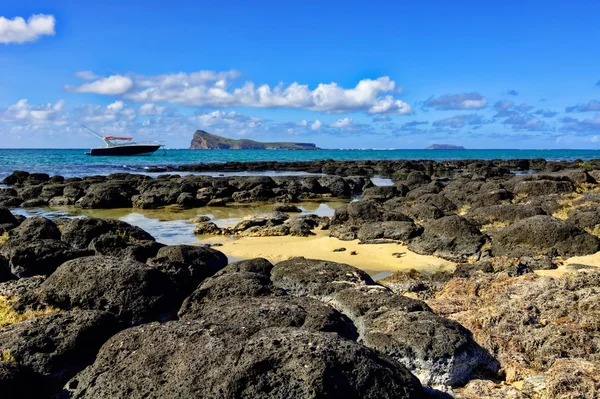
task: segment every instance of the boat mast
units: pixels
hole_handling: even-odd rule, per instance
[[[82,124],[81,125],[82,127],[90,132],[100,139],[105,143],[107,147],[110,147],[111,145],[105,138],[105,137],[96,132],[90,128]]]

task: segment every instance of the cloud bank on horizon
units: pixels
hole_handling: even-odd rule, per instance
[[[230,137],[243,136],[261,139],[301,136],[303,141],[326,142],[358,147],[410,147],[438,141],[462,143],[471,142],[491,142],[506,143],[505,148],[518,147],[519,142],[578,143],[579,149],[600,142],[600,100],[582,97],[560,106],[555,99],[551,104],[507,81],[504,90],[457,90],[461,82],[449,84],[454,90],[443,89],[437,94],[419,93],[419,87],[385,74],[338,82],[331,80],[315,82],[313,77],[285,82],[274,80],[276,73],[267,80],[251,78],[252,73],[233,69],[216,70],[206,69],[176,72],[154,67],[159,73],[139,73],[126,67],[119,67],[120,71],[98,72],[91,68],[74,71],[67,63],[61,70],[63,81],[54,81],[55,90],[48,92],[45,101],[23,97],[13,91],[10,95],[0,95],[0,134],[6,146],[27,147],[30,135],[51,138],[47,141],[50,146],[56,136],[69,135],[73,147],[88,143],[79,126],[82,122],[110,134],[132,134],[145,139],[167,138],[175,143],[174,147],[186,145],[195,129],[202,129]],[[60,41],[56,31],[57,18],[53,15],[37,14],[26,17],[0,17],[0,42],[6,47],[53,46],[52,41]],[[590,78],[589,85],[599,95],[600,81]]]

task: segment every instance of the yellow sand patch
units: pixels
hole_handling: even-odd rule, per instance
[[[223,245],[216,248],[227,255],[242,258],[248,258],[263,257],[272,262],[277,262],[300,256],[349,264],[369,272],[386,271],[406,271],[412,269],[431,273],[445,270],[452,271],[455,267],[454,263],[432,256],[420,255],[408,250],[406,246],[397,244],[369,244],[359,245],[359,240],[343,241],[328,236],[328,231],[316,231],[316,236],[306,237],[283,236],[279,237],[245,237],[235,238],[220,236],[201,238],[200,242],[213,244],[218,243]],[[334,249],[347,248],[342,252],[334,252]]]

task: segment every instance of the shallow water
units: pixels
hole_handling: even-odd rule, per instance
[[[225,207],[203,207],[191,209],[180,209],[176,207],[167,207],[160,209],[143,209],[131,208],[109,209],[81,209],[70,206],[62,207],[27,208],[16,208],[10,211],[27,217],[36,216],[43,216],[48,218],[65,217],[71,218],[84,217],[109,218],[118,219],[139,227],[150,233],[158,241],[167,245],[188,244],[194,244],[198,242],[198,238],[193,233],[195,225],[188,220],[198,216],[207,216],[219,227],[232,227],[244,217],[262,211],[271,211],[274,204],[254,205],[247,206]],[[333,216],[336,209],[346,203],[341,201],[330,202],[304,202],[296,204],[302,210],[302,214],[316,214],[320,216]]]

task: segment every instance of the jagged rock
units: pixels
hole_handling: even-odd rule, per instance
[[[395,196],[400,194],[395,186],[374,186],[376,187],[371,187],[364,190],[362,200],[368,200],[366,199],[372,200],[378,202],[384,202],[395,197]]]
[[[362,328],[361,341],[367,346],[381,351],[404,365],[420,379],[423,384],[437,386],[454,386],[463,384],[470,380],[475,372],[482,373],[495,373],[499,368],[498,362],[474,341],[471,333],[457,322],[440,317],[431,312],[407,312],[401,309],[394,309],[381,313],[369,313],[362,318]]]
[[[140,228],[119,220],[111,219],[87,218],[80,219],[73,219],[63,225],[62,232],[62,240],[76,248],[83,249],[87,248],[93,239],[107,233],[116,234],[129,241],[133,240],[142,241],[155,241],[151,235]]]
[[[272,269],[271,276],[272,281],[275,286],[282,289],[291,294],[299,296],[309,296],[321,299],[328,297],[337,291],[347,288],[358,286],[375,284],[369,275],[363,271],[346,264],[297,257],[289,260],[280,262]]]
[[[211,276],[226,266],[228,262],[227,257],[222,253],[211,248],[202,246],[179,245],[161,247],[155,257],[148,259],[148,265],[158,268],[172,279],[184,297],[188,295],[206,278]]]
[[[268,276],[262,273],[248,272],[229,272],[206,279],[183,303],[179,311],[180,316],[187,313],[193,314],[206,303],[226,298],[236,297],[239,300],[250,297],[262,297],[274,295],[283,295],[283,291],[273,286]]]
[[[149,258],[155,256],[160,248],[165,246],[153,240],[139,240],[133,239],[124,234],[119,234],[107,233],[96,237],[91,241],[88,247],[97,255],[117,257],[136,260],[144,263]]]
[[[234,232],[241,232],[249,229],[253,227],[272,227],[280,225],[284,223],[290,217],[286,214],[281,212],[263,212],[248,216],[247,216],[240,220],[233,229]]]
[[[93,398],[98,399],[119,397],[140,398],[187,397],[249,397],[256,398],[279,397],[322,397],[326,396],[356,398],[417,398],[425,396],[419,382],[399,364],[379,357],[376,353],[336,334],[289,328],[267,328],[245,340],[240,335],[217,327],[208,329],[201,322],[177,321],[167,323],[142,326],[123,331],[103,346],[94,364],[75,377],[66,387],[73,399]]]
[[[97,351],[106,340],[120,329],[117,319],[111,313],[93,311],[75,310],[31,319],[4,327],[0,331],[0,351],[5,354],[9,354],[18,364],[29,367],[36,372],[46,377],[55,390],[62,385],[75,374],[93,361]]]
[[[443,217],[439,219],[423,222],[424,233],[413,240],[408,245],[409,249],[417,253],[434,255],[451,260],[457,260],[467,258],[476,255],[485,242],[485,238],[478,229],[463,218],[457,215]]]
[[[4,255],[9,261],[10,270],[12,274],[20,278],[38,275],[50,275],[63,263],[69,260],[85,256],[93,255],[93,251],[74,249],[62,241],[50,239],[44,239],[31,241],[22,239],[11,239],[7,244],[0,248],[0,255]]]
[[[499,205],[494,205],[477,208],[472,210],[468,213],[467,217],[477,220],[481,220],[483,224],[495,222],[509,222],[516,221],[538,215],[545,215],[546,213],[540,206],[524,205],[501,204]]]
[[[357,339],[356,329],[349,319],[331,307],[324,304],[315,299],[303,297],[281,296],[267,296],[265,297],[249,297],[241,301],[235,297],[231,297],[205,303],[192,309],[189,308],[179,314],[180,320],[197,320],[212,324],[216,324],[238,329],[242,329],[249,334],[253,334],[264,328],[275,327],[292,327],[337,333],[349,339]]]
[[[201,235],[216,234],[220,234],[222,231],[222,229],[218,227],[215,223],[211,222],[199,222],[196,226],[194,230],[194,234]]]
[[[333,217],[331,223],[332,226],[347,224],[354,225],[359,225],[366,222],[382,221],[382,210],[375,201],[366,200],[364,201],[360,201],[352,202],[337,209],[336,209]]]
[[[177,307],[177,293],[174,285],[164,273],[157,269],[136,261],[102,256],[92,256],[69,261],[61,265],[39,288],[39,299],[41,303],[67,310],[76,308],[83,309],[108,311],[115,314],[123,322],[135,324],[156,320],[163,320],[172,317]]]
[[[93,184],[86,190],[86,194],[75,202],[75,206],[80,208],[97,209],[124,208],[128,208],[132,206],[132,196],[137,194],[137,190],[127,181],[113,180],[105,183]]]
[[[27,219],[18,226],[10,231],[10,236],[12,240],[19,240],[30,241],[40,239],[50,239],[61,240],[61,233],[56,225],[50,220],[40,216],[36,216]]]
[[[36,291],[46,278],[45,276],[34,276],[34,277],[15,279],[5,281],[0,283],[0,296],[4,296],[10,298],[17,298],[32,294]],[[10,278],[13,278],[12,274]]]
[[[584,206],[573,209],[569,212],[567,221],[572,223],[582,228],[588,228],[592,229],[599,225],[600,225],[600,206]]]
[[[586,232],[580,228],[572,224],[550,216],[539,215],[520,220],[505,228],[499,230],[493,234],[492,245],[493,253],[497,256],[507,256],[518,257],[526,255],[545,255],[554,250],[558,255],[566,257],[596,253],[600,248],[600,242],[598,238]]]
[[[423,229],[412,222],[402,221],[388,221],[386,222],[378,222],[366,223],[361,226],[357,233],[357,236],[362,242],[371,240],[382,239],[388,239],[406,242],[422,233]]]

